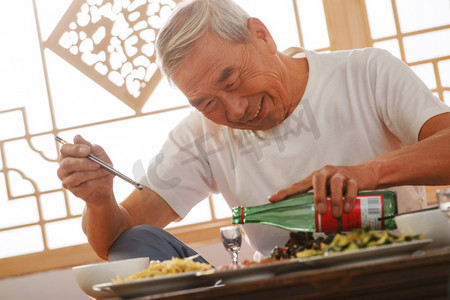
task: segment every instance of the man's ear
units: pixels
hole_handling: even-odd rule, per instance
[[[253,38],[257,40],[266,44],[271,52],[275,53],[277,52],[277,48],[276,44],[267,28],[266,27],[259,19],[255,18],[249,18],[248,21],[248,26],[251,38],[253,39]]]

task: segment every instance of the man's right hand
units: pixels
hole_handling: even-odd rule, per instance
[[[74,144],[65,144],[61,146],[60,166],[57,171],[57,175],[61,179],[63,187],[71,191],[76,196],[84,200],[88,206],[93,205],[97,206],[113,199],[113,179],[114,175],[105,170],[98,164],[88,159],[87,156],[91,154],[111,165],[110,160],[103,148],[97,145],[93,145],[79,135],[74,137]]]
[[[83,215],[82,227],[92,247],[99,256],[104,259],[108,259],[108,249],[122,232],[134,226],[144,224],[153,225],[163,228],[171,222],[179,219],[178,214],[155,192],[144,186],[143,190],[134,190],[125,200],[118,204],[113,193],[113,175],[86,157],[91,154],[111,165],[110,159],[100,146],[92,145],[80,136],[75,136],[73,144],[66,144],[61,147],[61,153],[60,166],[57,173],[62,182],[63,187],[69,190],[76,196],[86,201],[86,208]]]

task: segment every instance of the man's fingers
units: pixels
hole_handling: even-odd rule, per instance
[[[60,166],[57,171],[57,176],[62,180],[70,174],[74,172],[81,171],[91,171],[95,170],[100,169],[100,165],[86,158],[67,157],[63,159],[62,159],[60,163]]]
[[[86,145],[91,148],[92,146],[92,144],[86,140],[80,135],[77,135],[73,138],[74,144],[82,144]]]
[[[95,170],[100,168],[99,164],[87,158],[68,157],[61,161],[61,168],[62,168],[69,171],[69,172],[80,171],[88,171]]]
[[[104,178],[109,176],[113,176],[112,174],[103,169],[97,169],[99,170],[91,171],[75,172],[70,174],[62,179],[62,184],[64,188],[71,189],[75,188],[88,182],[92,180],[99,180],[104,179]]]
[[[61,159],[63,159],[66,157],[84,157],[88,155],[91,151],[89,147],[85,145],[79,144],[64,144],[66,145],[62,145],[60,152],[61,152]]]
[[[74,138],[74,143],[80,144],[80,148],[87,147],[86,149],[89,149],[89,153],[85,155],[91,154],[98,157],[99,158],[110,164],[112,164],[110,160],[107,156],[106,153],[103,148],[99,145],[93,144],[84,139],[81,135],[76,135]]]
[[[99,177],[99,175],[95,175],[93,179],[86,181],[81,181],[77,179],[75,173],[74,174],[75,177],[68,177],[62,181],[62,186],[70,191],[76,196],[83,199],[88,195],[98,192],[98,190],[109,185],[112,180],[113,175],[110,173],[103,170],[100,170],[96,172],[104,172],[102,173],[105,176]],[[85,179],[89,177],[84,177]]]
[[[289,196],[305,192],[311,189],[312,185],[311,184],[311,176],[308,176],[308,177],[301,181],[293,184],[290,186],[277,192],[269,197],[269,201],[273,202],[277,202],[282,200]]]
[[[287,197],[287,189],[283,189],[274,194],[270,196],[269,196],[268,200],[271,202],[277,202],[282,200]]]
[[[92,145],[79,135],[78,135],[73,138],[74,142],[75,143],[71,144],[70,143],[62,145],[60,151],[61,154],[60,159],[60,163],[64,158],[69,157],[84,157],[90,154]]]
[[[342,215],[343,203],[342,199],[343,195],[343,189],[345,188],[345,184],[346,178],[342,175],[338,173],[337,173],[332,176],[330,180],[331,200],[331,205],[332,215],[336,218],[340,217]]]
[[[314,174],[312,179],[312,183],[314,191],[314,196],[315,210],[319,213],[324,215],[327,211],[327,184],[329,176],[329,172],[325,169],[322,169]]]
[[[344,201],[343,211],[346,213],[350,212],[353,208],[355,204],[357,199],[358,189],[358,185],[356,180],[352,179],[349,179],[347,183],[346,189],[346,193]]]

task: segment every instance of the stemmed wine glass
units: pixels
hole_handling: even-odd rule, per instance
[[[242,241],[242,237],[241,230],[239,225],[235,225],[233,226],[229,226],[220,228],[220,231],[223,244],[226,250],[230,253],[232,260],[233,265],[233,269],[234,269],[238,267],[238,253],[240,249]]]
[[[446,189],[437,190],[436,193],[438,204],[442,212],[449,218],[449,223],[450,221],[450,188],[444,188]]]

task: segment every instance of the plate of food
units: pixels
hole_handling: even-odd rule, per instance
[[[425,247],[433,240],[427,239],[422,235],[414,235],[408,234],[402,235],[398,235],[385,231],[379,232],[371,230],[368,228],[359,228],[347,234],[334,234],[327,237],[314,238],[311,234],[299,233],[292,233],[290,239],[284,248],[275,248],[269,257],[276,259],[282,259],[288,257],[292,259],[296,259],[307,266],[318,267],[330,266],[338,264],[358,263],[376,260],[383,260],[395,258],[399,256],[410,255],[416,251]]]
[[[432,239],[426,239],[421,235],[396,235],[386,231],[378,232],[365,228],[361,228],[348,233],[315,236],[311,233],[291,233],[290,238],[284,248],[275,248],[269,256],[260,262],[244,262],[239,269],[220,269],[209,275],[221,280],[226,284],[230,284],[268,278],[289,273],[300,272],[318,267],[324,267],[347,264],[364,263],[375,260],[383,260],[395,258],[399,256],[410,255],[414,252],[423,248],[430,243]]]
[[[315,267],[322,267],[349,264],[358,264],[393,259],[397,258],[401,256],[410,255],[416,251],[421,249],[428,245],[431,241],[431,239],[422,239],[424,240],[419,240],[385,245],[374,247],[358,249],[346,252],[332,253],[325,252],[324,254],[298,260],[307,265]]]
[[[212,271],[212,265],[196,262],[189,258],[179,259],[181,258],[172,258],[171,260],[163,261],[151,261],[148,268],[124,278],[118,276],[110,282],[93,285],[93,289],[97,291],[106,292],[118,297],[127,298],[153,295],[163,293],[172,292],[202,287],[214,286],[217,281],[215,277],[199,276],[199,274],[207,274]]]

